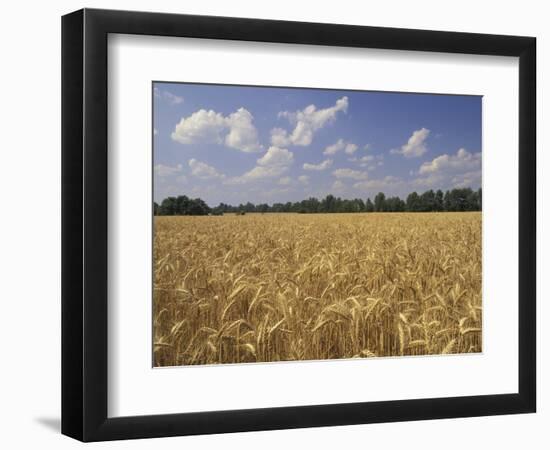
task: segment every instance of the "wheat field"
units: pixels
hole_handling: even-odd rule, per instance
[[[289,214],[249,214],[245,215],[158,217],[154,218],[153,342],[155,366],[310,360],[482,352],[481,247],[481,212],[465,213]]]

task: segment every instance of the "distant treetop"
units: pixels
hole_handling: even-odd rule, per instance
[[[412,192],[403,201],[399,196],[388,197],[381,191],[375,196],[373,201],[369,198],[365,201],[359,198],[351,199],[343,199],[329,194],[322,200],[312,197],[298,202],[276,203],[270,205],[263,203],[256,205],[250,202],[236,206],[220,203],[217,207],[210,208],[201,198],[191,199],[184,195],[165,198],[160,205],[154,202],[154,214],[159,216],[174,215],[220,215],[224,213],[251,212],[264,213],[290,212],[299,213],[330,213],[377,212],[443,212],[466,211],[482,211],[482,192],[481,188],[475,191],[470,188],[456,188],[445,192],[429,190],[422,193]]]

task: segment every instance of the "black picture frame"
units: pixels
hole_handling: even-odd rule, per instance
[[[528,37],[447,32],[233,18],[84,9],[62,17],[62,433],[83,441],[93,441],[343,425],[536,412],[536,65],[536,38]],[[112,33],[351,47],[507,56],[519,57],[519,288],[518,292],[519,330],[519,392],[490,395],[271,408],[109,418],[107,414],[108,386],[107,359],[107,213],[107,36]]]

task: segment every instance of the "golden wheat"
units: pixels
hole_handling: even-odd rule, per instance
[[[481,213],[377,213],[373,214],[260,214],[190,217],[156,217],[154,228],[154,366],[256,362],[481,352]]]

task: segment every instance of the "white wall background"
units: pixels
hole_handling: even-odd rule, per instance
[[[530,0],[489,2],[465,0],[453,3],[423,0],[414,1],[358,2],[351,0],[324,3],[287,0],[268,2],[227,1],[183,2],[130,0],[90,1],[84,3],[72,1],[42,2],[21,1],[5,3],[0,18],[1,76],[0,117],[1,122],[0,195],[4,207],[0,224],[0,272],[2,311],[0,315],[1,368],[0,373],[0,445],[5,448],[72,448],[82,445],[59,434],[60,400],[60,15],[82,7],[149,10],[168,12],[327,22],[536,36],[538,40],[538,67],[539,231],[550,226],[549,208],[543,208],[543,200],[550,197],[550,182],[542,180],[543,169],[550,170],[550,156],[541,150],[550,139],[544,110],[550,103],[547,86],[550,69],[550,30],[547,25],[548,14],[544,3]],[[550,372],[550,357],[546,349],[550,338],[549,328],[541,329],[550,311],[543,298],[550,289],[550,281],[543,275],[549,268],[549,237],[539,232],[539,348],[539,412],[535,415],[511,416],[387,424],[148,440],[96,444],[93,448],[178,448],[185,445],[191,448],[297,448],[301,446],[330,449],[353,445],[393,448],[403,445],[409,449],[518,448],[548,448],[550,440],[546,429],[550,420],[550,391],[544,383]]]

